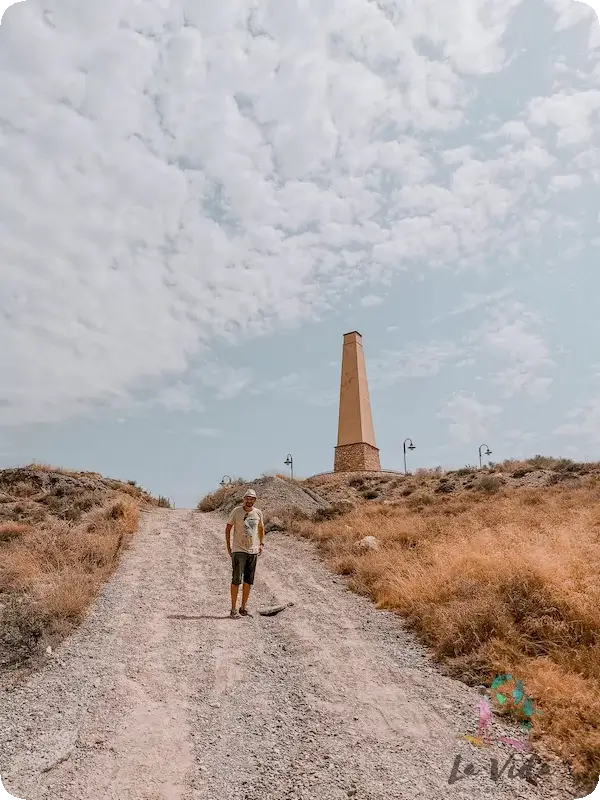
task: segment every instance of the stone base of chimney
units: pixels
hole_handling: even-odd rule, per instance
[[[335,448],[334,472],[346,472],[377,471],[381,470],[379,453],[379,449],[367,443],[357,443],[339,446]]]

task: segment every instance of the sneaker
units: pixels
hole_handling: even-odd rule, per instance
[[[237,610],[235,609],[231,609],[230,613],[230,617],[232,618],[236,618],[240,616]]]
[[[252,617],[252,614],[246,609],[239,608],[239,614],[242,616],[248,616]]]

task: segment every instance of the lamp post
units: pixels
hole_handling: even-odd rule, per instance
[[[404,458],[404,470],[405,476],[407,473],[407,466],[406,459],[407,447],[407,443],[410,443],[407,450],[412,450],[416,449],[411,439],[407,438],[403,444]]]
[[[481,444],[479,448],[479,457],[480,469],[482,466],[482,450],[485,446],[486,450],[486,455],[488,456],[492,454],[492,453],[487,444]]]
[[[290,467],[291,478],[293,481],[293,459],[291,455],[292,454],[288,454],[284,463],[285,465]]]
[[[224,475],[220,483],[221,486],[224,486],[228,484],[231,484],[232,481],[230,476],[226,475]]]

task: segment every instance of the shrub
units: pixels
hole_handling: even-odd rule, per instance
[[[498,493],[502,486],[502,482],[500,478],[492,476],[486,476],[481,478],[475,485],[476,490],[490,494]]]
[[[360,493],[362,495],[364,499],[369,500],[373,500],[379,497],[379,493],[376,491],[372,489],[367,489]]]
[[[315,511],[313,515],[313,520],[316,522],[321,522],[334,519],[335,518],[341,516],[342,512],[341,512],[340,508],[335,505],[330,505],[332,506],[320,508]]]
[[[415,510],[419,510],[426,506],[432,505],[435,501],[433,497],[429,494],[423,493],[418,493],[411,496],[407,501],[407,505],[410,509]]]
[[[512,478],[519,479],[535,471],[533,467],[525,467],[515,470],[512,474]]]
[[[10,542],[27,533],[31,530],[31,525],[9,522],[7,523],[0,524],[0,544]]]

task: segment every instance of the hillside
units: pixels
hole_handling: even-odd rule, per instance
[[[141,508],[169,504],[164,498],[155,499],[132,482],[128,483],[107,479],[96,473],[77,473],[41,465],[31,465],[27,467],[0,470],[0,682],[7,684],[24,676],[24,668],[38,665],[49,648],[54,649],[81,620],[95,594],[117,563],[120,550],[127,545],[138,524]]]
[[[468,468],[450,472],[420,470],[416,475],[369,474],[324,475],[297,482],[297,488],[308,489],[322,497],[322,507],[310,516],[289,512],[282,502],[275,511],[289,533],[314,540],[331,571],[345,576],[351,589],[372,599],[378,608],[397,612],[419,637],[443,672],[472,686],[489,686],[495,674],[508,673],[520,677],[542,714],[534,719],[533,738],[570,763],[575,775],[595,786],[600,772],[600,464],[578,464],[568,460],[538,457],[526,462],[507,462],[482,469]],[[237,487],[225,487],[233,495]]]

